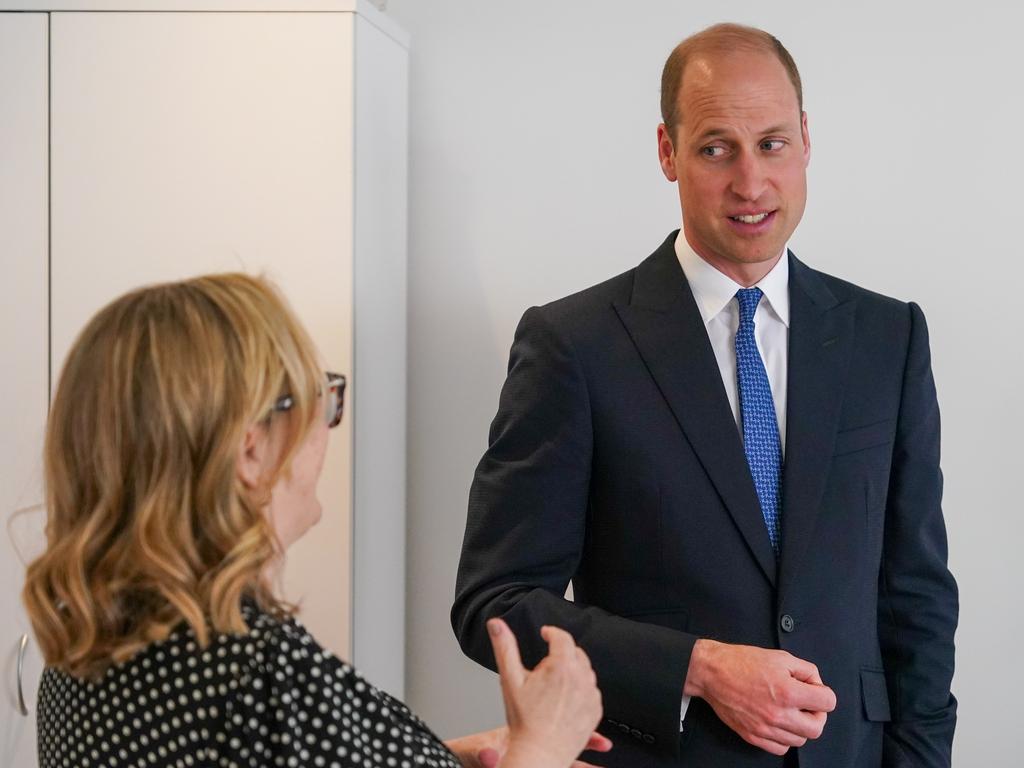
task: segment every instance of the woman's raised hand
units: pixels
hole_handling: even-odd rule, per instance
[[[500,676],[509,732],[508,750],[501,762],[501,768],[568,768],[584,748],[594,748],[594,730],[602,715],[601,695],[596,683],[596,677],[586,653],[578,647],[570,634],[556,627],[544,626],[540,634],[549,645],[549,654],[532,670],[526,670],[522,663],[516,638],[503,620],[493,618],[487,624]],[[599,749],[606,752],[611,743],[598,736]]]

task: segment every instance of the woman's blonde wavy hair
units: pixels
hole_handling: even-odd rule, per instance
[[[266,567],[281,551],[265,510],[273,483],[289,469],[291,458],[322,409],[318,398],[324,379],[314,344],[271,282],[241,274],[220,274],[143,288],[111,302],[90,321],[71,348],[52,403],[45,442],[46,551],[28,567],[23,598],[46,663],[76,676],[93,679],[186,621],[204,646],[211,632],[245,632],[240,602],[247,597],[281,615],[294,607],[275,597]],[[286,393],[295,399],[290,411],[273,415],[287,423],[278,465],[258,491],[247,489],[237,477],[236,465],[247,428],[270,420],[275,400]]]

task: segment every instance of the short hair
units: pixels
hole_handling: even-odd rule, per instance
[[[695,56],[707,53],[720,53],[740,50],[773,54],[783,66],[795,90],[800,111],[803,111],[801,79],[795,62],[788,51],[776,37],[762,30],[753,27],[731,23],[721,23],[709,27],[685,39],[675,47],[667,59],[663,69],[661,85],[661,109],[663,121],[673,142],[682,117],[679,113],[678,97],[687,64]]]
[[[117,298],[93,317],[74,342],[59,379],[48,421],[45,445],[46,551],[28,566],[23,598],[46,663],[71,674],[94,679],[150,643],[164,639],[176,625],[187,621],[201,646],[207,644],[210,632],[246,632],[240,604],[245,597],[280,615],[291,613],[295,607],[275,597],[265,567],[281,550],[265,510],[273,483],[289,469],[293,456],[321,412],[322,367],[312,341],[274,286],[267,279],[224,273],[143,288]],[[246,489],[237,476],[237,456],[248,427],[269,421],[273,412],[284,428],[280,458],[258,490]],[[288,412],[274,412],[273,404],[285,393],[294,401]]]

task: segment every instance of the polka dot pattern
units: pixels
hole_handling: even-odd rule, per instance
[[[740,319],[735,341],[737,361],[737,372],[742,420],[744,449],[772,546],[778,557],[780,542],[780,478],[782,463],[781,442],[770,383],[761,357],[756,344],[754,318],[757,307],[763,295],[761,289],[755,287],[737,291],[736,297],[739,304]]]
[[[354,669],[321,647],[296,619],[279,620],[247,602],[242,610],[250,631],[243,635],[216,635],[205,649],[199,647],[191,630],[183,626],[122,664],[110,668],[99,682],[83,681],[49,667],[43,672],[38,701],[38,744],[40,768],[135,768],[213,766],[220,768],[305,767],[457,768],[460,762],[406,706],[367,683]]]

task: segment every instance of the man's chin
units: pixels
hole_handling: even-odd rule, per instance
[[[746,256],[742,256],[736,260],[742,263],[753,265],[756,264],[764,264],[776,260],[781,254],[784,247],[780,245],[778,248],[768,251],[768,250]]]
[[[775,260],[781,255],[786,243],[776,243],[758,244],[754,247],[748,242],[723,244],[722,252],[727,260],[736,264],[749,265],[762,265]]]

